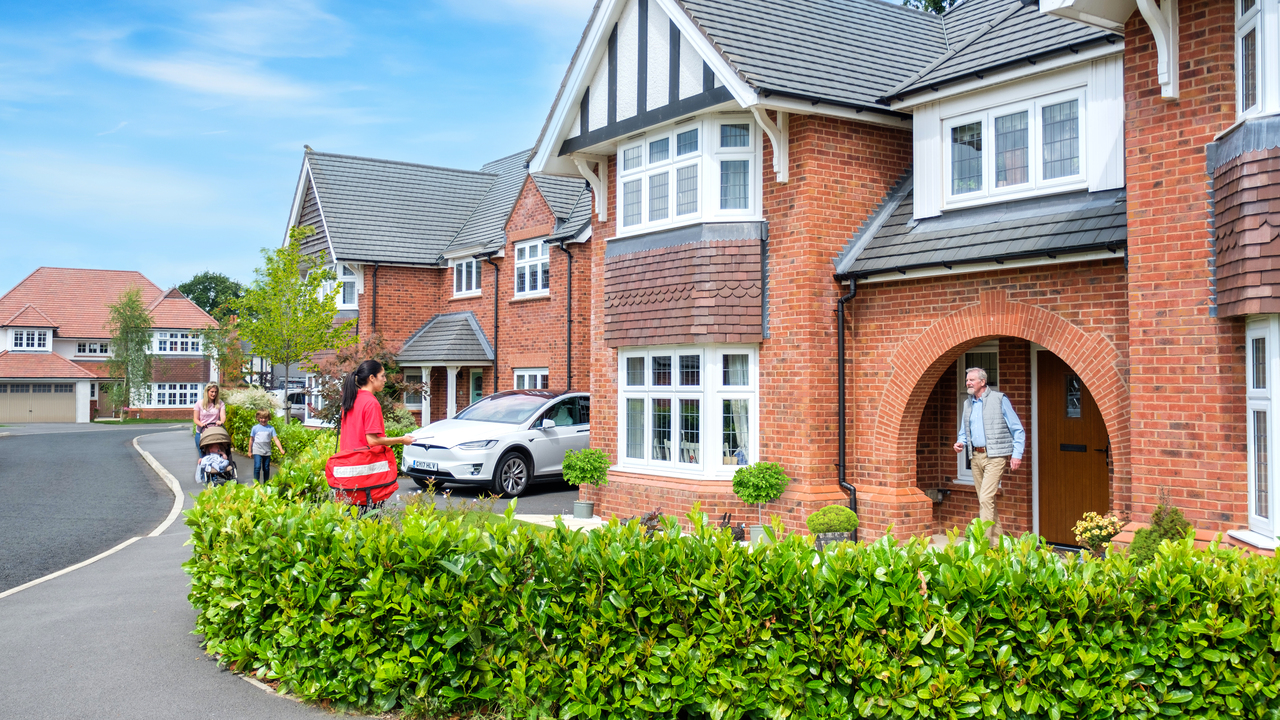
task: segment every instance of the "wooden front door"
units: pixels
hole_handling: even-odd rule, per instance
[[[1049,351],[1037,352],[1038,388],[1037,396],[1038,432],[1036,451],[1039,462],[1039,534],[1052,543],[1077,545],[1072,529],[1087,511],[1105,514],[1110,511],[1109,452],[1108,437],[1103,419],[1089,390],[1067,364]]]

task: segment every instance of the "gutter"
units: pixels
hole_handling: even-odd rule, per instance
[[[566,312],[567,327],[566,332],[566,391],[572,391],[573,387],[572,378],[573,374],[572,365],[572,311],[573,301],[572,288],[573,266],[574,257],[565,245],[567,238],[561,238],[557,244],[560,250],[565,253],[568,261],[568,270]]]
[[[846,395],[845,306],[856,297],[857,287],[856,280],[850,280],[850,291],[838,299],[835,314],[837,329],[837,372],[838,394],[838,485],[849,493],[849,507],[856,515],[857,509],[857,488],[847,480],[847,449],[846,445],[847,423]],[[857,529],[855,528],[854,541],[857,541]]]
[[[474,256],[478,259],[482,259],[494,268],[494,286],[493,291],[494,297],[493,320],[493,359],[492,363],[493,373],[493,393],[498,393],[498,356],[499,308],[499,266],[493,259],[497,252],[492,251]]]

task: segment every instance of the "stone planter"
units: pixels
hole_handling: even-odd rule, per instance
[[[574,500],[573,517],[576,519],[590,519],[594,517],[594,501],[584,501]]]
[[[829,533],[821,533],[815,534],[815,548],[820,551],[827,545],[840,542],[853,541],[853,532],[831,532]]]
[[[750,534],[750,542],[754,544],[764,541],[767,537],[764,530],[764,526],[760,525],[756,525],[754,526],[750,526],[749,530]]]

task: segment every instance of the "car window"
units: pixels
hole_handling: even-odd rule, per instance
[[[484,422],[493,422],[511,424],[519,424],[525,422],[544,406],[547,398],[530,395],[515,394],[503,396],[489,396],[470,405],[455,416],[457,419]]]
[[[581,396],[577,399],[579,411],[578,424],[589,424],[590,420],[590,396]]]
[[[542,415],[543,419],[549,419],[554,421],[557,427],[565,427],[577,424],[577,407],[576,398],[572,398],[555,403]]]

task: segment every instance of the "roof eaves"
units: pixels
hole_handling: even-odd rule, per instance
[[[989,263],[1002,264],[1009,261],[1040,258],[1057,259],[1102,250],[1115,254],[1127,247],[1127,241],[1108,241],[1073,246],[1062,250],[1040,249],[1035,251],[959,259],[952,261],[933,260],[924,262],[884,268],[861,272],[847,272],[839,280],[859,280],[894,273],[905,275],[911,271],[939,267],[948,270],[962,266]]]
[[[683,0],[674,0],[675,3],[699,32],[726,64],[730,68],[734,71],[739,80],[758,91],[762,89],[754,83],[744,71],[740,69],[737,65],[714,38],[707,31],[687,6]]]

